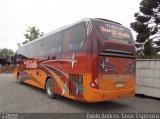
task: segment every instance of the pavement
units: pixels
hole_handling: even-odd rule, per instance
[[[144,97],[136,97],[138,96],[123,99],[119,99],[111,101],[102,102],[94,103],[87,103],[79,102],[59,96],[55,99],[52,99],[48,98],[44,90],[39,89],[35,87],[26,84],[20,85],[14,78],[13,80],[12,74],[0,74],[0,112],[21,113],[95,113],[93,112],[100,113],[111,113],[109,112],[116,113],[132,113],[137,112],[146,113],[159,112],[160,114],[160,99],[158,99],[142,96]]]

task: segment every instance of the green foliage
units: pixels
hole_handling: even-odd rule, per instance
[[[144,54],[146,54],[146,56],[150,57],[151,59],[153,54],[152,43],[151,45],[152,41],[151,40],[147,42],[146,42],[144,46],[144,49],[147,49],[145,50],[144,51]]]
[[[138,55],[136,55],[136,59],[160,59],[160,55],[152,55],[152,57],[148,56]]]
[[[22,42],[23,45],[28,43],[29,42],[34,40],[44,35],[44,33],[42,32],[40,32],[39,28],[33,27],[28,27],[28,31],[27,29],[26,32],[24,35],[26,39],[26,40]],[[16,44],[19,46],[17,47],[21,47],[21,43]]]
[[[0,51],[0,58],[4,57],[3,56],[1,48]]]
[[[5,57],[14,55],[14,54],[13,50],[5,48],[4,49],[0,49],[0,58],[5,58]]]
[[[17,43],[18,48],[22,47],[21,46],[21,43]]]
[[[160,37],[160,31],[157,29],[160,29],[160,0],[142,0],[140,4],[140,11],[139,13],[135,13],[134,16],[136,21],[131,23],[130,25],[132,29],[138,33],[136,37],[136,42],[144,45],[141,45],[142,49],[143,49],[142,51],[144,55],[143,57],[145,57],[145,56],[150,58],[155,57],[156,54],[158,58],[157,52],[158,53],[160,50],[160,46],[159,41],[160,43],[160,38],[157,39],[157,36]],[[156,39],[156,43],[155,41]]]
[[[38,27],[36,30],[36,27],[29,27],[29,30],[26,30],[27,33],[23,35],[27,38],[25,39],[28,39],[28,41],[26,40],[25,42],[27,43],[29,41],[32,41],[42,36],[43,36],[44,33],[42,31],[41,34]]]

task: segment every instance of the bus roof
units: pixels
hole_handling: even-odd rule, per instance
[[[30,44],[40,40],[53,34],[66,29],[80,23],[84,21],[98,20],[102,21],[106,21],[121,25],[120,23],[113,21],[101,18],[84,18],[80,20],[79,21],[69,25],[64,26],[58,29],[46,34],[47,35],[45,35],[30,42],[24,45],[21,46],[24,47]],[[19,47],[19,49],[20,49],[20,48]]]
[[[116,24],[123,25],[118,22],[116,22],[111,20],[100,18],[94,18],[96,19],[104,21],[111,22]]]
[[[62,30],[64,30],[75,25],[87,20],[91,21],[90,20],[92,19],[88,18],[84,18],[84,19],[78,21],[72,24],[68,25],[66,25],[58,29],[46,34],[47,35],[45,35],[30,42],[22,46],[23,47],[35,42],[40,40],[46,37],[58,32]]]

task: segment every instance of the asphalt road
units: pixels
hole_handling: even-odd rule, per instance
[[[19,85],[17,81],[13,79],[12,75],[10,74],[0,74],[0,112],[13,112],[18,113],[16,112],[23,113],[53,113],[79,113],[88,112],[86,113],[98,112],[96,113],[103,112],[107,113],[112,112],[123,113],[140,112],[144,113],[151,112],[159,112],[160,114],[160,99],[156,99],[147,97],[133,97],[125,99],[120,99],[112,101],[103,102],[97,103],[87,103],[77,102],[60,96],[55,99],[50,99],[46,96],[45,91],[42,90],[25,84],[26,85]]]

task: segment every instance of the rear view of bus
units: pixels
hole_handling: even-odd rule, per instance
[[[131,33],[129,29],[115,22],[102,19],[87,19],[79,20],[79,22],[72,24],[52,32],[25,45],[17,50],[15,57],[15,59],[17,66],[14,72],[14,76],[20,84],[27,83],[36,87],[46,90],[47,95],[51,98],[55,98],[57,94],[74,100],[86,102],[94,102],[105,101],[119,98],[123,98],[127,97],[134,96],[135,92],[135,48],[133,38]]]
[[[90,102],[94,102],[110,100],[120,98],[124,98],[132,96],[136,95],[135,94],[135,77],[136,79],[135,72],[135,47],[133,37],[130,30],[127,28],[118,23],[111,21],[103,19],[91,19],[92,24],[93,28],[92,33],[92,41],[91,45],[92,45],[91,51],[92,55],[90,57],[92,62],[87,63],[90,68],[91,66],[91,71],[87,70],[93,75],[89,76],[89,74],[87,79],[91,79],[92,80],[88,80],[87,90],[86,101]]]

